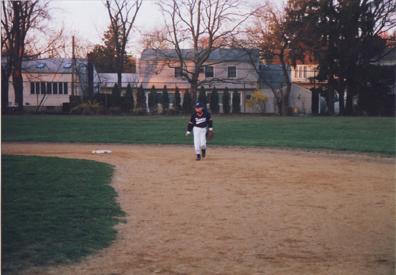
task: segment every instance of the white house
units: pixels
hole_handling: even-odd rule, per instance
[[[23,60],[22,65],[23,89],[23,103],[25,111],[39,111],[60,112],[69,109],[70,96],[81,96],[89,94],[90,82],[90,77],[92,80],[92,93],[100,92],[100,78],[93,65],[92,66],[91,78],[89,75],[89,63],[87,58],[81,58],[75,59],[74,74],[73,80],[73,66],[71,58],[45,58],[41,59]],[[8,88],[8,106],[15,106],[15,95],[14,88],[12,84],[12,77],[10,77]]]
[[[104,93],[111,94],[113,88],[115,84],[118,84],[118,77],[117,73],[99,73],[100,78],[101,82],[101,93]],[[139,74],[133,73],[124,73],[122,74],[121,95],[123,95],[126,91],[126,87],[127,89],[128,84],[130,84],[132,88],[137,88],[139,84]]]
[[[231,95],[236,88],[239,93],[242,113],[246,102],[246,95],[253,93],[255,89],[257,81],[257,73],[256,69],[259,64],[257,49],[246,50],[232,49],[215,49],[209,56],[209,57],[201,67],[198,82],[198,90],[203,85],[208,95],[215,86],[219,94],[220,112],[222,112],[222,93],[227,86]],[[182,94],[191,87],[189,82],[185,78],[180,75],[182,67],[178,56],[175,50],[170,49],[160,50],[147,49],[142,52],[139,64],[139,82],[147,94],[154,85],[159,94],[166,84],[169,96],[171,103],[177,86]],[[193,56],[195,52],[189,48],[181,51],[184,62],[183,69],[191,72],[194,68]],[[199,53],[203,53],[204,49]]]

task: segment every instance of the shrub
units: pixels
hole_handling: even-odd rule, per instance
[[[182,106],[182,110],[184,114],[191,114],[192,112],[192,108],[191,101],[192,103],[191,93],[190,95],[188,88],[185,93],[184,93]]]
[[[233,114],[237,114],[240,113],[240,96],[236,88],[233,93],[232,104],[232,112]]]
[[[149,94],[148,103],[150,111],[150,112],[154,113],[154,112],[158,111],[157,93],[155,86],[154,84],[151,89]]]
[[[198,102],[202,102],[204,105],[206,109],[207,103],[207,98],[205,88],[202,86],[201,86],[198,97]]]
[[[268,101],[268,96],[265,95],[262,91],[258,91],[256,90],[252,95],[250,99],[246,102],[248,107],[254,109],[258,110],[258,112],[264,115],[266,112],[266,104]]]
[[[115,84],[113,87],[111,96],[112,100],[112,107],[120,107],[121,103],[121,92],[118,86],[118,84]]]
[[[137,93],[136,108],[142,108],[146,107],[146,98],[143,87],[141,85],[138,89]]]
[[[287,106],[285,109],[286,115],[289,116],[293,116],[293,108],[291,106]]]
[[[116,116],[122,115],[122,111],[120,107],[113,107],[115,108],[110,108],[109,110],[109,114],[112,115],[118,115]]]
[[[169,109],[169,98],[167,88],[167,87],[165,84],[161,98],[161,102],[162,108],[164,113],[166,113],[166,110]]]
[[[181,99],[180,92],[178,87],[176,87],[175,96],[174,94],[173,108],[177,109],[178,111],[182,109],[181,106]]]
[[[123,112],[128,113],[130,113],[134,108],[134,101],[133,92],[132,88],[130,84],[128,84],[125,95],[122,99],[122,108]]]
[[[166,110],[166,115],[169,116],[176,116],[178,114],[178,110],[175,108],[170,108]]]
[[[230,94],[228,89],[227,86],[224,90],[222,102],[223,106],[223,110],[224,114],[229,114],[230,112]]]
[[[92,102],[89,100],[85,102],[84,101],[83,97],[82,99],[82,103],[77,106],[72,108],[70,112],[70,113],[77,114],[90,115],[96,113],[100,106],[100,103],[96,102],[96,100],[95,100]]]
[[[216,87],[214,87],[211,93],[210,98],[210,109],[213,114],[215,114],[219,113],[219,96]]]
[[[146,108],[140,108],[136,109],[136,115],[140,116],[144,116],[147,115],[147,111]]]

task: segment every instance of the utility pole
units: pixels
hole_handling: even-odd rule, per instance
[[[72,36],[72,82],[71,95],[74,96],[74,81],[75,65],[75,43],[74,36]]]

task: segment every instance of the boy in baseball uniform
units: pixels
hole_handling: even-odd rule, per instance
[[[188,129],[186,135],[187,137],[193,130],[194,138],[194,145],[197,156],[196,160],[199,161],[201,160],[201,150],[203,159],[206,155],[206,128],[208,125],[211,132],[213,129],[213,124],[212,119],[209,112],[204,109],[204,104],[198,101],[195,106],[195,111],[192,115],[188,125]]]

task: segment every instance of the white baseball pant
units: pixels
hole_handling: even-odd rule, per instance
[[[197,154],[201,154],[201,150],[204,149],[206,149],[206,132],[207,132],[206,128],[195,127],[193,128],[194,140],[194,145],[196,153]]]

